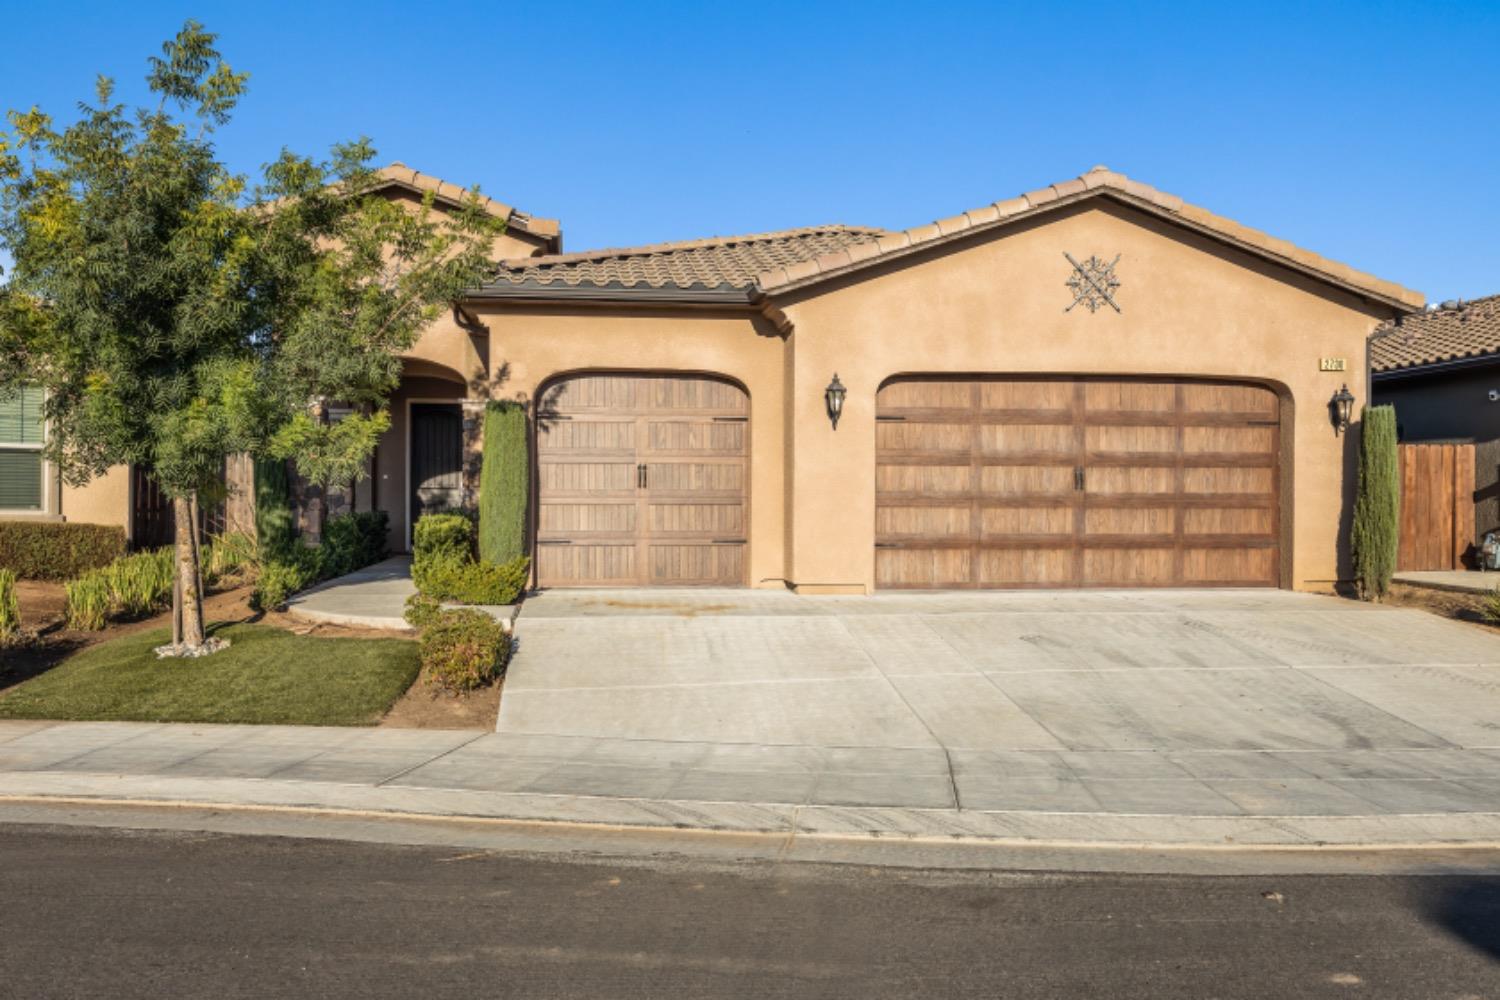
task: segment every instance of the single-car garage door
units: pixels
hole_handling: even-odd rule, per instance
[[[1259,385],[1192,380],[1071,378],[918,379],[898,379],[881,388],[877,401],[876,583],[883,588],[1275,586],[1278,582],[1279,404],[1275,393]]]
[[[587,374],[555,382],[542,395],[536,416],[538,475],[537,575],[541,586],[736,585],[744,583],[747,521],[748,398],[740,387],[710,377],[678,375]]]

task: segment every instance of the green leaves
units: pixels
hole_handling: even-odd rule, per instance
[[[163,101],[171,100],[184,109],[191,109],[200,117],[223,125],[244,89],[249,74],[234,74],[214,45],[218,36],[205,30],[199,22],[190,19],[173,39],[162,44],[163,57],[149,57],[150,71],[146,78],[151,91],[162,96]],[[106,103],[111,88],[100,87],[101,104]]]
[[[335,489],[349,486],[364,470],[364,463],[373,450],[379,438],[391,426],[388,411],[380,410],[367,415],[354,413],[329,423],[320,423],[307,413],[298,413],[282,424],[267,445],[267,453],[273,457],[294,460],[300,473],[313,482]]]

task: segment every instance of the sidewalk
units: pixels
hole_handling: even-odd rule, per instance
[[[452,731],[121,723],[0,722],[0,800],[81,800],[263,807],[673,829],[775,833],[796,837],[965,839],[997,842],[1131,846],[1265,847],[1471,845],[1500,843],[1500,749],[1289,751],[945,751],[939,748],[835,748],[663,742]]]

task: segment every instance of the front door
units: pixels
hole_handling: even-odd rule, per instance
[[[425,513],[461,508],[463,483],[462,464],[463,441],[461,407],[455,403],[413,403],[411,407],[409,524],[413,525]]]
[[[579,375],[554,384],[542,397],[536,417],[539,492],[537,570],[541,586],[743,585],[747,536],[748,397],[740,387],[715,378],[683,375]]]

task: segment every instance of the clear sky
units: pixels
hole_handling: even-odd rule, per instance
[[[563,223],[566,250],[838,222],[908,227],[1068,178],[1102,163],[1237,220],[1441,299],[1500,293],[1500,2],[1315,4],[943,3],[488,3],[180,2],[176,0],[82,3],[0,0],[6,35],[0,67],[0,105],[69,114],[101,71],[118,79],[122,98],[139,97],[146,57],[189,16],[216,30],[232,66],[252,73],[250,93],[221,139],[222,154],[234,168],[253,173],[283,146],[315,153],[342,138],[369,135],[382,155]]]

